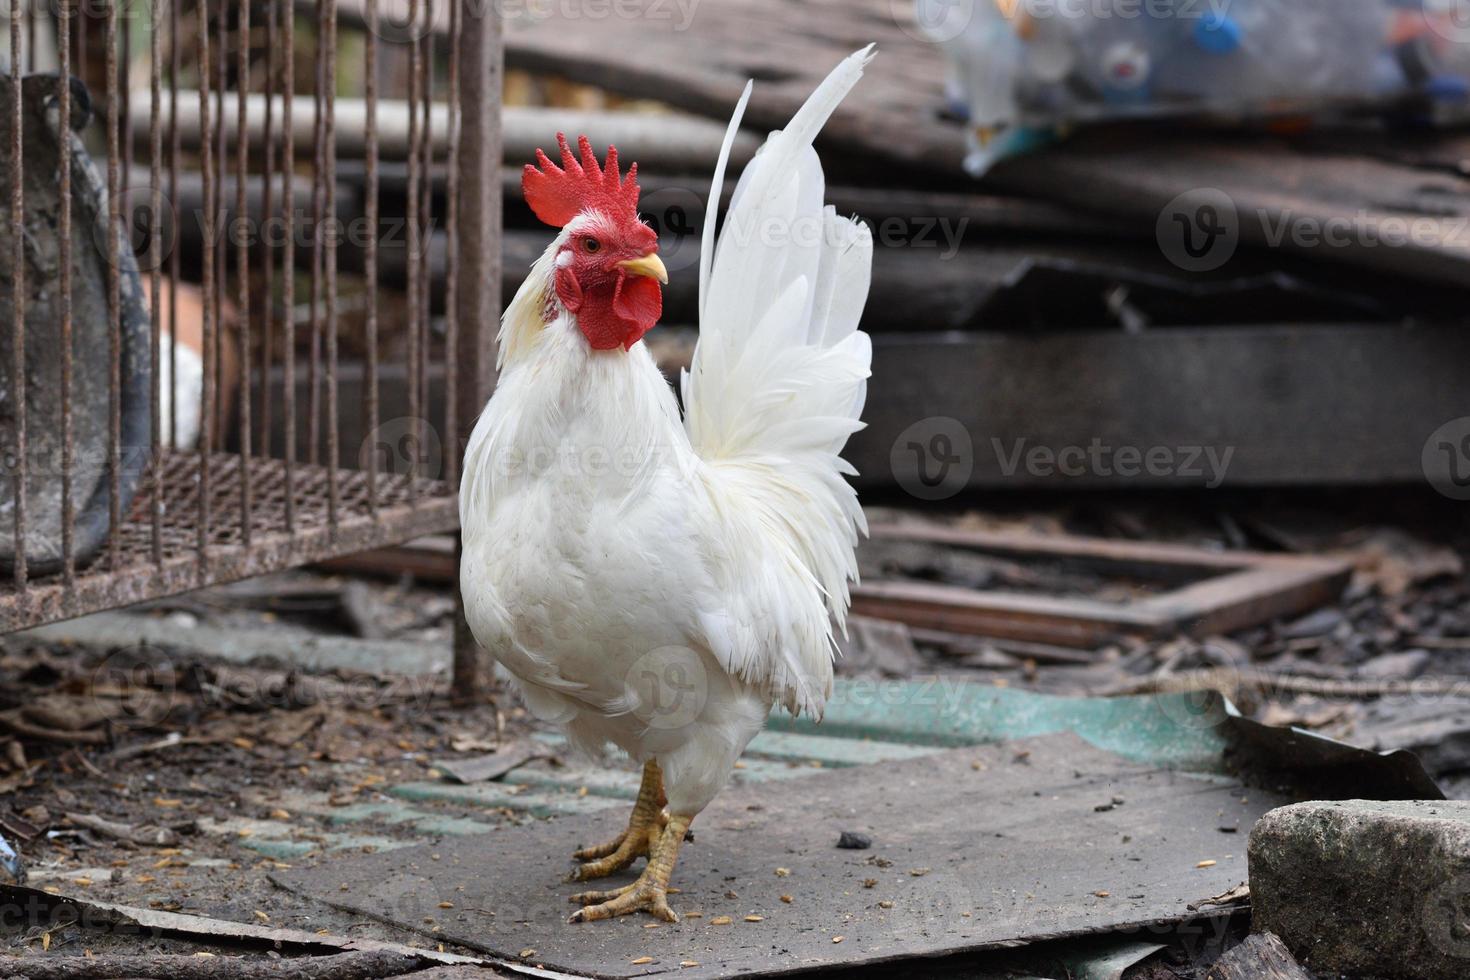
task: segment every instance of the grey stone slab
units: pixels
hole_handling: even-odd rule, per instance
[[[276,876],[277,883],[321,900],[507,958],[590,976],[621,977],[676,971],[682,976],[768,975],[1006,946],[1044,939],[1129,928],[1146,941],[1150,925],[1198,917],[1187,907],[1245,881],[1244,839],[1217,829],[1227,823],[1246,829],[1284,799],[1217,777],[1193,776],[1132,764],[1066,734],[1001,745],[961,749],[910,760],[841,770],[727,791],[698,818],[675,873],[672,905],[686,917],[672,926],[642,916],[571,926],[569,896],[584,887],[563,882],[574,846],[613,835],[624,818],[620,811],[559,819],[377,855],[337,856]],[[838,850],[835,845],[844,829],[873,837],[871,850]],[[631,872],[608,880],[609,887],[633,879]]]
[[[1273,811],[1257,824],[1248,843],[1254,928],[1277,934],[1304,965],[1314,970],[1421,980],[1463,980],[1470,971],[1470,802],[1424,801],[1345,801],[1303,803]]]

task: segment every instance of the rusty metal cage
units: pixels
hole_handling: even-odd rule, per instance
[[[0,491],[1,632],[455,529],[458,447],[491,387],[499,291],[501,37],[495,16],[460,0],[9,0],[0,29],[10,56],[0,80],[0,159],[8,205],[0,256],[0,437],[8,477]]]

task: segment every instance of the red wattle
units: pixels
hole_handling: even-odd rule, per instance
[[[610,292],[603,288],[581,295],[580,309],[575,312],[577,323],[591,347],[596,350],[629,349],[657,322],[661,314],[661,288],[655,280],[645,277],[631,277],[620,275]]]
[[[620,320],[629,325],[622,342],[625,349],[629,349],[660,319],[662,308],[661,287],[655,279],[643,276],[632,277],[620,276],[614,298],[613,307]]]

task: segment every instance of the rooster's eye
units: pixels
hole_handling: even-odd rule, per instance
[[[584,250],[589,253],[594,253],[599,251],[601,247],[601,243],[597,238],[589,237],[584,240]]]

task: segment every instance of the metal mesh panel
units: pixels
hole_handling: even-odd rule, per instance
[[[499,139],[496,110],[499,29],[492,16],[459,0],[404,0],[383,14],[372,1],[317,0],[314,10],[292,0],[55,0],[10,0],[0,21],[10,59],[0,83],[1,180],[8,205],[0,247],[0,442],[6,471],[0,482],[0,629],[9,630],[454,528],[453,484],[462,424],[486,398],[498,295],[460,296],[457,283],[498,283]],[[400,436],[431,431],[445,465],[431,468],[414,452],[383,462],[376,446],[344,445],[343,431],[381,438],[380,365],[408,365],[394,376],[407,416],[388,420]],[[406,225],[405,286],[389,295],[379,275],[387,229]],[[430,372],[445,385],[440,418],[429,418]],[[356,380],[350,405],[343,400],[343,369]]]

